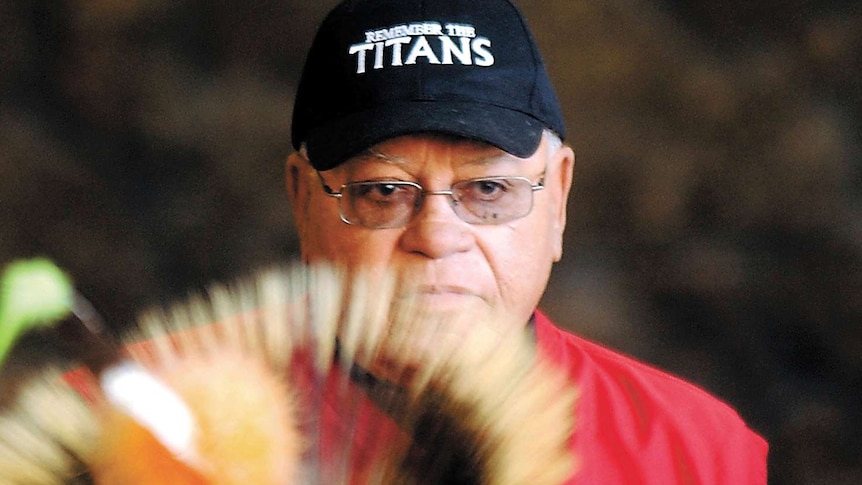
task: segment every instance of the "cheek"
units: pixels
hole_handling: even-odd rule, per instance
[[[302,219],[299,228],[303,259],[307,261],[332,260],[341,253],[344,237],[341,233],[344,229],[338,226],[345,225],[340,219],[337,212],[337,207],[331,199],[312,196],[307,204],[303,209]]]
[[[548,204],[544,204],[540,207],[541,211],[537,215],[537,223],[534,229],[536,249],[537,252],[542,251],[542,257],[550,258],[550,263],[560,260],[561,252],[562,235],[564,227],[564,222],[560,218],[560,213],[557,199],[551,199]]]
[[[523,223],[513,226],[506,245],[510,248],[511,259],[508,263],[520,269],[520,274],[530,274],[550,264],[553,258],[555,235],[557,231],[554,226],[553,218],[549,216],[548,212],[545,207],[540,207],[531,218],[523,220]]]
[[[543,293],[549,277],[552,258],[547,236],[549,230],[545,224],[528,223],[509,226],[505,227],[506,231],[484,241],[484,252],[493,271],[499,293],[505,307],[526,319],[537,304]]]
[[[377,230],[373,231],[349,225],[340,220],[337,212],[329,211],[322,207],[317,212],[309,211],[317,216],[305,221],[305,230],[301,238],[303,256],[306,261],[326,261],[335,262],[351,267],[369,266],[373,267],[382,265],[389,261],[396,244],[396,237],[391,231]]]

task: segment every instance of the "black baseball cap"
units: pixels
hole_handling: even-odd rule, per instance
[[[531,33],[520,11],[509,0],[346,0],[334,8],[320,25],[304,66],[296,96],[292,124],[292,144],[298,151],[304,142],[311,164],[318,170],[328,170],[372,146],[396,136],[426,132],[437,132],[483,141],[521,158],[534,154],[546,127],[561,137],[566,136],[560,106]]]

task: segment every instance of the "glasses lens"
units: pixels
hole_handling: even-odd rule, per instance
[[[340,205],[341,215],[344,220],[352,224],[356,224],[371,228],[384,228],[399,227],[407,224],[412,217],[421,194],[421,189],[419,185],[408,182],[384,181],[386,182],[359,182],[347,184],[343,189]]]
[[[532,210],[532,184],[528,179],[519,177],[498,177],[468,180],[456,183],[452,187],[453,196],[459,203],[454,206],[456,213],[465,221],[474,224],[499,224],[526,216]]]

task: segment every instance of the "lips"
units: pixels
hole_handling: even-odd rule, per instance
[[[441,295],[448,294],[470,296],[478,296],[476,292],[463,287],[452,285],[426,285],[416,288],[416,294]]]
[[[474,297],[482,299],[481,292],[458,284],[418,284],[412,283],[407,280],[402,285],[401,295],[405,297],[434,297],[438,296],[469,297]]]

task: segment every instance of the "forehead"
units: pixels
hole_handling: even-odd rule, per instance
[[[349,159],[342,165],[348,169],[370,164],[392,165],[405,169],[417,169],[437,165],[444,165],[450,168],[467,167],[498,166],[502,164],[515,164],[523,160],[487,143],[460,137],[442,134],[418,134],[397,137],[378,144]]]

